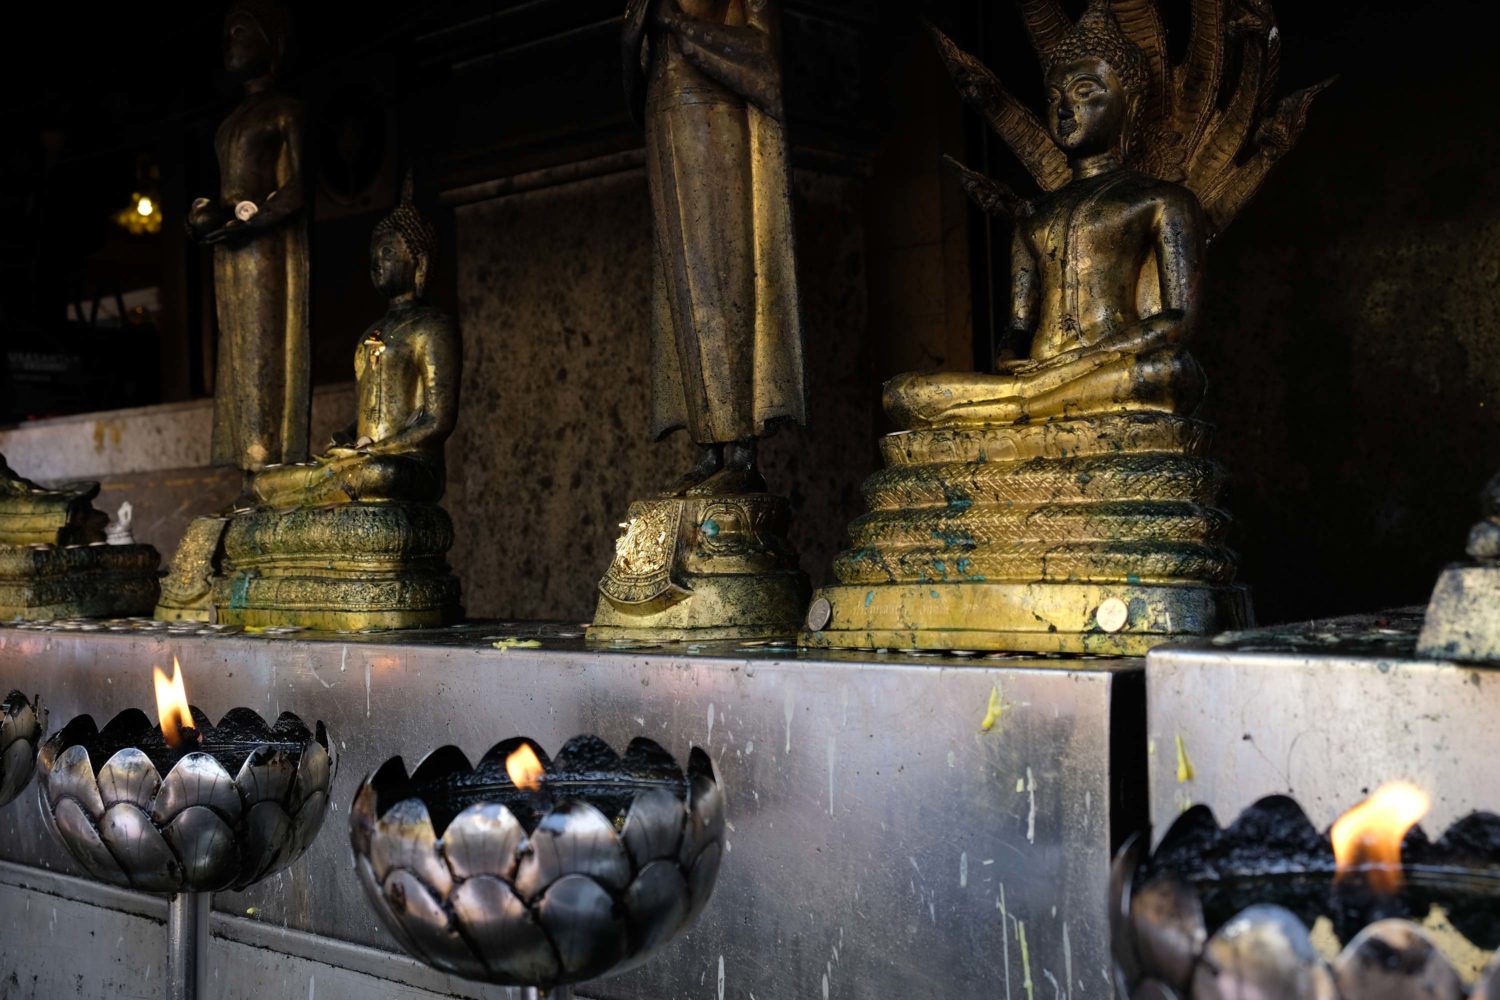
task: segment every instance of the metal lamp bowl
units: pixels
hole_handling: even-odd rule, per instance
[[[724,847],[724,796],[713,763],[702,749],[692,749],[686,772],[657,743],[638,737],[621,756],[595,736],[574,737],[551,761],[535,742],[518,737],[498,744],[473,766],[456,747],[444,747],[427,756],[409,777],[401,757],[391,759],[360,786],[351,811],[351,841],[361,882],[383,923],[411,955],[436,968],[477,981],[551,989],[634,967],[692,922],[711,896]],[[505,759],[523,743],[530,745],[546,769],[540,795],[517,788],[505,773]]]
[[[37,747],[45,728],[46,713],[41,707],[39,698],[29,701],[21,691],[11,691],[0,704],[0,807],[14,800],[25,787],[33,773]]]
[[[1253,996],[1316,1000],[1500,1000],[1500,958],[1493,953],[1500,942],[1500,816],[1478,812],[1458,821],[1435,843],[1417,827],[1408,834],[1402,847],[1404,886],[1394,895],[1373,894],[1360,875],[1339,885],[1331,847],[1293,800],[1277,795],[1257,802],[1223,830],[1206,807],[1197,806],[1180,816],[1152,854],[1148,835],[1138,835],[1124,844],[1113,865],[1110,895],[1111,942],[1117,996],[1134,1000],[1210,1000]],[[1491,957],[1470,990],[1441,946],[1441,938]],[[1330,962],[1315,949],[1309,925],[1326,915],[1343,947]],[[1444,919],[1441,931],[1422,924],[1440,906]]]
[[[180,755],[167,747],[159,729],[137,708],[119,713],[100,731],[90,716],[79,716],[45,742],[38,756],[42,812],[49,827],[88,874],[101,881],[149,892],[192,893],[244,888],[292,863],[315,837],[325,813],[335,761],[323,722],[312,731],[292,713],[283,713],[272,726],[250,709],[234,708],[214,727],[196,707],[193,712],[201,749]]]

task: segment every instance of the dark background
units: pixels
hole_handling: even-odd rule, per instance
[[[1219,426],[1216,453],[1231,473],[1226,503],[1237,519],[1235,542],[1262,621],[1298,619],[1425,601],[1440,564],[1459,555],[1480,485],[1500,467],[1495,415],[1500,406],[1500,195],[1496,194],[1500,75],[1483,2],[1396,3],[1391,0],[1281,0],[1282,88],[1289,90],[1338,73],[1338,84],[1319,98],[1302,141],[1210,253],[1207,320],[1195,350],[1212,383],[1205,416]],[[131,4],[79,11],[65,5],[34,5],[24,54],[0,70],[0,329],[5,361],[0,421],[195,398],[212,392],[213,306],[206,256],[182,236],[182,214],[192,197],[217,191],[212,132],[238,98],[219,66],[220,8]],[[314,180],[314,381],[347,381],[352,342],[382,307],[368,283],[365,255],[371,226],[393,205],[400,170],[412,166],[427,206],[447,233],[452,221],[436,195],[638,148],[641,141],[622,104],[617,40],[620,0],[514,0],[502,3],[304,5],[287,85],[307,102]],[[912,136],[937,130],[941,147],[1016,182],[1024,180],[942,80],[916,15],[931,16],[1026,96],[1037,94],[1037,70],[1011,5],[991,0],[788,0],[788,98],[798,165],[866,178],[870,331],[862,352],[873,406],[882,380],[906,366],[964,368],[987,363],[991,340],[990,289],[1005,286],[1007,234],[974,212],[959,216],[965,250],[912,284],[965,286],[959,340],[881,324],[906,203],[882,197],[911,169]],[[63,321],[66,305],[148,286],[160,289],[160,310],[136,323],[95,329]],[[158,195],[166,217],[159,236],[131,237],[110,220],[144,184]],[[453,308],[452,260],[439,261],[434,297]],[[1176,43],[1185,37],[1186,3],[1165,0]]]

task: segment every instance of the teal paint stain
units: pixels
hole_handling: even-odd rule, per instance
[[[231,587],[230,606],[235,609],[242,610],[248,606],[250,579],[248,575],[242,574],[236,576]]]
[[[703,522],[701,529],[702,533],[709,538],[715,538],[720,532],[720,527],[716,521],[712,519],[708,519]]]
[[[1141,582],[1138,574],[1127,574],[1127,583],[1133,585],[1137,585]]]
[[[872,605],[876,593],[872,590],[867,592],[864,604],[867,609]]]

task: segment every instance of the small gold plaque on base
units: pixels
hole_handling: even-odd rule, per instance
[[[601,644],[617,640],[669,641],[791,638],[804,619],[809,585],[785,536],[790,512],[785,498],[763,493],[720,496],[668,497],[633,503],[611,567],[599,584],[600,600],[588,637],[591,643]]]

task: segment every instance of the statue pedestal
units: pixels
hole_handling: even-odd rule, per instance
[[[446,554],[453,541],[453,526],[446,512],[436,504],[358,503],[288,511],[254,510],[232,517],[223,538],[224,572],[212,582],[212,601],[219,623],[258,627],[289,626],[336,631],[438,627],[462,618],[459,583],[446,566]]]
[[[1229,517],[1214,507],[1223,472],[1205,457],[1209,426],[1172,415],[1131,413],[1027,425],[935,429],[894,433],[881,442],[887,467],[867,480],[863,491],[872,510],[851,524],[852,547],[834,561],[837,584],[816,593],[801,641],[815,647],[950,649],[1138,655],[1168,638],[1242,627],[1251,621],[1247,592],[1233,585],[1234,555],[1222,544]]]
[[[114,545],[98,543],[83,545],[0,545],[0,619],[106,618],[149,615],[157,600],[159,554],[151,545]]]
[[[1488,662],[1500,661],[1500,616],[1495,612],[1500,606],[1500,564],[1455,564],[1447,567],[1440,576],[1430,601],[1417,645],[1417,655],[1431,659]]]
[[[157,604],[154,616],[157,620],[210,622],[215,620],[213,605],[213,585],[221,567],[223,535],[230,519],[226,516],[207,516],[194,519],[189,525],[178,545],[161,586],[161,596]]]
[[[651,499],[631,504],[625,535],[617,542],[615,558],[599,585],[601,596],[588,639],[596,643],[622,639],[666,641],[676,640],[765,639],[794,636],[805,613],[809,584],[786,537],[789,520],[789,503],[781,496],[758,494]]]

